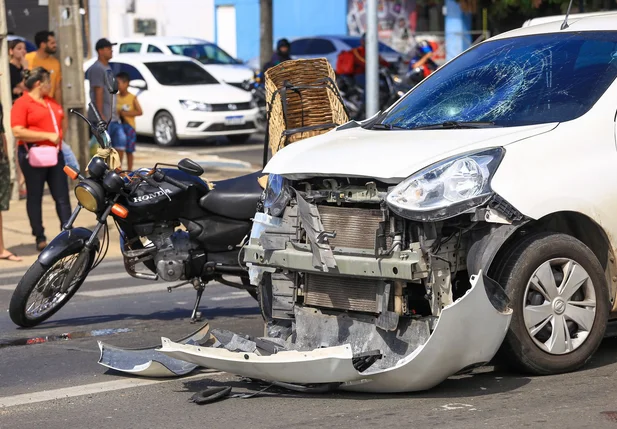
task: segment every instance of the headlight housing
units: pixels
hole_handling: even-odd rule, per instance
[[[188,100],[180,100],[180,103],[183,108],[187,110],[196,111],[204,111],[211,112],[213,107],[209,104],[203,102]]]
[[[97,212],[102,209],[105,203],[105,193],[101,185],[89,179],[86,179],[79,183],[75,188],[75,196],[79,203],[86,209],[92,212]]]
[[[503,157],[505,150],[501,148],[494,148],[479,152],[454,156],[432,165],[418,172],[406,179],[394,188],[387,196],[386,200],[391,210],[403,217],[414,220],[423,221],[438,221],[452,217],[479,206],[487,202],[493,194],[490,185],[490,181]]]
[[[269,175],[264,197],[264,207],[267,211],[269,215],[277,217],[282,214],[289,201],[291,194],[287,180],[280,175],[271,174]]]

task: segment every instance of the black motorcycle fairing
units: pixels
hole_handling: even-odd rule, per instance
[[[63,231],[53,239],[43,251],[39,254],[38,261],[43,267],[47,268],[51,266],[54,261],[79,252],[83,249],[86,243],[90,238],[92,234],[91,230],[82,227],[78,227]],[[98,239],[95,239],[94,244],[97,252],[99,248],[99,243]]]
[[[187,230],[191,239],[199,242],[208,253],[230,251],[240,244],[242,241],[250,232],[252,224],[249,220],[243,221],[231,219],[211,214],[202,218],[191,220],[185,219],[181,219]]]
[[[186,191],[166,182],[154,183],[141,182],[133,189],[128,197],[121,198],[118,202],[126,206],[129,212],[127,219],[129,223],[134,224],[157,221],[166,221],[175,220],[182,217],[190,219],[202,217],[207,213],[199,206],[199,199],[209,192],[208,186],[199,178],[175,169],[162,169],[163,173],[190,186]]]
[[[262,174],[261,170],[257,172],[231,179],[214,182],[214,188],[208,193],[200,199],[199,203],[201,207],[211,213],[228,218],[238,220],[248,220],[252,218],[256,212],[258,203],[263,191],[262,187],[258,184],[258,179]]]

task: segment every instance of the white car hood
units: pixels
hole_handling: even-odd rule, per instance
[[[232,83],[241,83],[246,80],[250,80],[254,77],[254,73],[251,69],[244,65],[229,65],[209,64],[205,64],[204,67],[210,74],[214,76],[217,80]]]
[[[211,104],[230,103],[245,103],[251,101],[251,94],[247,92],[227,84],[211,84],[209,85],[175,86],[162,87],[164,92],[168,92],[169,97],[176,97],[180,100],[188,100],[202,102]]]
[[[437,130],[366,130],[360,127],[339,131],[334,130],[325,134],[294,143],[277,152],[264,169],[264,173],[279,174],[293,180],[322,176],[366,177],[382,180],[387,183],[397,183],[428,165],[459,153],[486,148],[503,146],[550,131],[556,127],[556,123],[529,126],[496,128]]]

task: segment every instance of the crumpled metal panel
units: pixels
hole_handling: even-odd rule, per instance
[[[158,346],[138,349],[125,349],[106,344],[99,340],[100,355],[98,363],[108,368],[125,373],[146,377],[161,378],[187,375],[199,366],[197,365],[170,357],[156,350]],[[179,340],[179,343],[199,345],[209,339],[209,324],[207,323],[202,327],[186,338]]]
[[[310,351],[288,351],[266,356],[249,353],[234,353],[226,350],[175,343],[163,337],[160,352],[172,357],[196,364],[244,376],[271,381],[305,384],[342,382],[341,388],[348,390],[374,392],[404,392],[430,389],[463,369],[490,361],[500,346],[506,334],[513,313],[506,305],[507,298],[501,289],[503,300],[495,298],[494,294],[500,287],[480,273],[471,277],[472,288],[454,303],[444,308],[432,334],[425,343],[389,368],[370,367],[362,373],[355,370],[352,363],[353,353],[350,345],[321,348]],[[487,291],[492,291],[490,300]]]

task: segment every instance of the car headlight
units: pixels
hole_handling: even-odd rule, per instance
[[[395,83],[402,83],[402,81],[403,81],[401,77],[397,75],[392,75],[392,78]]]
[[[105,205],[105,193],[101,185],[89,179],[86,179],[79,183],[75,188],[75,196],[81,206],[92,212],[97,212]]]
[[[271,174],[268,177],[268,182],[265,190],[264,207],[269,213],[268,214],[276,217],[282,214],[291,196],[289,188],[287,184],[287,180],[282,177],[281,175]]]
[[[438,221],[452,217],[479,206],[487,202],[494,195],[489,183],[503,157],[505,152],[503,148],[494,148],[479,152],[455,156],[432,165],[414,174],[395,187],[388,195],[386,199],[391,210],[403,217],[414,220],[423,221]]]
[[[197,111],[205,111],[209,112],[212,111],[212,106],[209,104],[201,102],[189,100],[180,100],[180,103],[183,108],[188,110]]]

